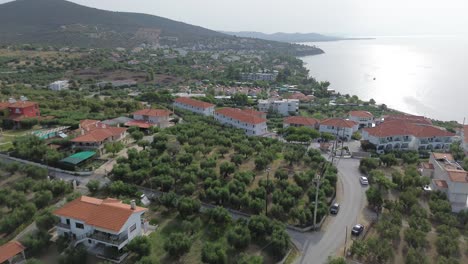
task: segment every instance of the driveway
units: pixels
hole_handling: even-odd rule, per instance
[[[349,234],[353,225],[357,223],[363,212],[366,204],[365,192],[366,188],[361,186],[359,182],[360,173],[358,169],[359,164],[359,160],[355,159],[339,159],[334,161],[339,171],[339,182],[337,190],[337,200],[341,205],[339,213],[335,216],[330,215],[326,222],[320,231],[312,233],[302,233],[289,231],[289,233],[293,241],[302,253],[302,256],[295,262],[302,264],[315,264],[326,263],[329,256],[334,256],[339,248],[343,247],[347,235],[349,245],[350,238]]]

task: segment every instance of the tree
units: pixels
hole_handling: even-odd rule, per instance
[[[61,264],[79,264],[86,263],[87,253],[86,249],[82,246],[77,246],[79,247],[74,247],[66,249],[63,256],[60,257],[59,262]]]
[[[361,140],[361,137],[362,139],[361,133],[360,133],[357,131],[353,133],[351,138],[354,140]]]
[[[250,232],[247,225],[243,224],[238,224],[228,231],[227,235],[227,239],[230,245],[231,245],[237,250],[242,250],[246,248],[250,243],[251,239]]]
[[[52,201],[53,197],[53,195],[51,191],[47,190],[43,191],[42,191],[35,193],[34,198],[34,202],[37,208],[42,208],[46,206]]]
[[[367,258],[370,264],[371,263],[385,263],[391,259],[393,258],[393,250],[391,245],[387,240],[376,238],[371,238],[366,241],[366,242],[368,249],[368,254]]]
[[[172,233],[165,242],[164,245],[164,250],[168,252],[168,254],[172,257],[178,258],[183,255],[187,253],[190,249],[191,245],[191,241],[190,240],[185,234],[181,233]]]
[[[195,200],[191,198],[187,197],[184,197],[179,200],[178,205],[177,205],[180,216],[184,219],[191,215],[192,215],[199,211],[201,205],[199,200]]]
[[[390,167],[398,164],[398,162],[394,154],[392,153],[388,154],[382,155],[380,157],[380,161],[388,167]]]
[[[170,191],[172,192],[163,193],[160,197],[159,199],[162,205],[163,205],[167,208],[174,208],[177,206],[178,198],[177,200],[177,196],[174,192]]]
[[[228,210],[222,207],[218,206],[214,208],[209,210],[207,214],[209,215],[210,219],[216,226],[220,226],[223,227],[230,223],[232,220],[231,214],[230,214]]]
[[[238,259],[237,264],[263,264],[264,262],[263,257],[261,256],[254,256],[248,255],[244,253],[243,252],[240,256],[239,261]]]
[[[227,258],[226,249],[219,243],[214,243],[206,242],[203,247],[202,250],[202,260],[204,263],[211,264],[226,264],[227,262]]]
[[[131,132],[130,136],[136,141],[138,141],[142,139],[143,139],[144,135],[144,133],[138,130],[136,131]]]
[[[122,142],[107,142],[104,147],[107,153],[112,153],[112,157],[113,155],[115,158],[116,153],[120,152],[125,147]]]
[[[146,236],[140,236],[136,237],[132,240],[130,242],[126,247],[127,251],[131,252],[137,256],[137,259],[140,259],[145,256],[149,256],[151,252],[151,243],[148,237]]]
[[[369,101],[369,104],[374,105],[376,104],[376,102],[372,97]]]
[[[378,160],[371,158],[363,158],[365,159],[361,159],[359,167],[359,169],[362,173],[367,174],[371,171],[378,168],[378,164],[379,164]]]
[[[372,181],[376,183],[379,189],[380,190],[384,189],[385,190],[396,188],[396,184],[392,182],[392,180],[386,177],[384,173],[385,172],[383,172],[379,170],[374,170],[370,172],[369,177]]]
[[[47,231],[53,227],[55,226],[55,225],[59,220],[58,218],[49,211],[46,211],[36,217],[36,220],[35,220],[37,228],[40,230]]]
[[[408,250],[408,252],[405,259],[405,264],[429,264],[429,262],[427,256],[422,253],[422,251],[414,249],[415,248],[410,247]]]
[[[279,258],[283,257],[286,254],[290,247],[289,241],[290,239],[288,234],[283,227],[282,229],[275,228],[271,236],[270,241],[271,248],[273,252],[273,254]]]
[[[459,248],[458,241],[459,240],[444,234],[438,236],[436,242],[437,252],[441,255],[448,258],[455,255],[459,253]]]
[[[382,194],[379,189],[378,189],[373,186],[372,186],[366,191],[366,195],[369,205],[369,206],[373,207],[376,211],[380,212],[380,208],[382,207],[383,201]]]
[[[235,172],[235,165],[233,163],[229,162],[222,162],[220,166],[220,174],[224,176],[225,178],[227,177],[231,174]]]
[[[92,195],[93,194],[94,194],[98,192],[100,187],[100,181],[96,179],[93,179],[89,181],[86,185],[86,186]]]
[[[271,226],[270,219],[263,215],[255,215],[250,218],[250,220],[248,224],[249,229],[253,237],[258,239],[267,236],[271,231]]]
[[[147,147],[150,146],[150,142],[147,140],[140,140],[136,143],[139,144],[137,145],[143,148],[143,150],[146,150]]]
[[[350,249],[350,251],[352,255],[357,257],[358,258],[362,258],[368,255],[368,246],[365,240],[354,240]]]
[[[412,228],[409,228],[405,230],[404,236],[405,240],[408,244],[410,246],[416,249],[420,249],[426,247],[427,243],[426,237],[426,233],[420,230]]]

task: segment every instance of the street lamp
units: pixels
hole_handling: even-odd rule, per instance
[[[271,169],[269,168],[271,167],[267,167],[267,169],[265,170],[267,173],[266,191],[265,198],[265,215],[268,216],[268,198],[269,182],[269,174]]]

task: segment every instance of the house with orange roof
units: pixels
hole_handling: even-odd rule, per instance
[[[242,129],[247,135],[264,136],[268,134],[267,125],[267,119],[260,117],[256,115],[249,114],[249,112],[244,111],[240,109],[234,108],[223,108],[215,111],[214,116],[215,120],[223,124],[229,125],[239,129]]]
[[[355,121],[355,122],[359,123],[359,127],[361,128],[366,127],[372,127],[374,123],[374,118],[373,114],[367,111],[350,111],[348,115],[349,120]]]
[[[339,118],[330,118],[320,122],[319,127],[319,132],[324,133],[329,133],[334,135],[342,139],[350,140],[353,134],[357,131],[358,131],[359,125],[358,123],[353,121]]]
[[[133,199],[130,205],[122,203],[122,201],[111,198],[104,199],[104,200],[86,196],[82,196],[57,209],[52,213],[61,219],[56,226],[59,236],[66,236],[72,239],[74,247],[81,244],[88,248],[114,247],[120,252],[130,241],[137,237],[142,235],[148,227],[146,222],[143,220],[143,216],[147,209],[136,205]]]
[[[286,128],[291,126],[294,127],[301,127],[303,126],[315,129],[317,129],[320,123],[318,119],[306,117],[298,116],[291,116],[283,119],[283,128]]]
[[[134,120],[126,123],[125,126],[136,126],[145,129],[156,126],[159,127],[164,128],[169,126],[169,120],[172,113],[171,111],[163,109],[151,109],[144,109],[136,111],[132,114]]]
[[[453,212],[458,212],[462,210],[468,209],[468,172],[463,169],[461,165],[457,163],[451,154],[445,153],[434,153],[431,154],[428,164],[431,166],[424,166],[422,169],[422,174],[430,177],[432,181],[431,187],[435,190],[439,190],[447,194],[447,196],[451,204]]]
[[[180,97],[175,99],[173,105],[178,108],[190,111],[195,113],[200,114],[207,116],[213,116],[214,112],[215,105],[205,102],[187,97]]]
[[[364,128],[362,131],[362,138],[376,146],[377,153],[384,153],[385,151],[398,150],[445,150],[449,149],[451,144],[455,139],[455,134],[444,129],[423,123],[415,123],[412,121],[393,120],[391,121],[386,121],[372,128]]]
[[[100,154],[104,154],[104,144],[111,142],[115,142],[123,140],[126,136],[127,128],[117,127],[111,127],[102,123],[102,122],[94,120],[83,120],[80,124],[80,128],[77,130],[79,135],[71,140],[72,144],[72,148],[76,149],[93,150],[97,150]]]
[[[0,247],[0,263],[16,264],[17,263],[24,263],[26,259],[25,253],[24,252],[26,248],[19,242],[17,241],[11,241],[1,246]]]

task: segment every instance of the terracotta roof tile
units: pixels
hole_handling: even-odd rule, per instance
[[[337,127],[342,127],[351,128],[357,125],[357,123],[353,121],[337,118],[329,118],[331,119],[322,120],[324,121],[320,122],[320,125],[332,126]]]
[[[114,127],[109,127],[107,128],[98,128],[94,130],[92,130],[88,132],[84,135],[79,136],[71,140],[73,142],[100,142],[114,136],[118,136],[125,132],[128,128]]]
[[[368,132],[370,135],[378,137],[399,136],[411,135],[420,138],[436,137],[440,136],[447,137],[451,137],[456,135],[452,133],[437,127],[431,125],[421,124],[417,124],[405,121],[397,120],[393,120],[391,121],[387,121],[375,127],[371,128],[365,128],[364,130]]]
[[[308,126],[315,126],[320,122],[318,119],[305,117],[299,116],[291,116],[283,119],[283,123],[290,124],[294,124]]]
[[[143,109],[133,113],[133,115],[138,115],[149,116],[156,117],[169,116],[173,113],[171,111],[163,109]]]
[[[146,121],[140,120],[131,120],[133,121],[126,122],[125,125],[126,126],[130,127],[135,126],[140,128],[147,129],[154,126],[155,124]]]
[[[20,242],[16,241],[11,241],[1,246],[0,247],[0,263],[2,263],[13,257],[17,255],[25,250],[25,248]]]
[[[263,118],[266,114],[265,112],[258,111],[254,109],[250,109],[250,108],[248,109],[242,109],[243,112],[247,114],[252,115]]]
[[[349,111],[349,116],[353,116],[363,118],[372,118],[374,117],[373,114],[367,111],[351,111],[350,113]]]
[[[253,115],[248,114],[245,112],[239,109],[233,108],[223,108],[215,111],[218,114],[220,114],[224,116],[229,117],[233,119],[238,120],[245,123],[252,124],[258,124],[262,123],[267,122],[267,120],[263,118]]]
[[[426,162],[424,162],[423,164],[422,162],[422,167],[425,169],[429,169],[433,170],[434,169],[434,165],[430,163]]]
[[[61,208],[54,211],[54,215],[76,219],[84,222],[85,224],[104,229],[119,232],[132,214],[146,211],[148,209],[137,206],[135,210],[132,210],[130,205],[124,204],[119,200],[110,198],[103,200],[85,196],[83,196],[66,204]]]
[[[186,97],[179,97],[174,100],[175,102],[183,104],[188,105],[195,107],[206,109],[207,108],[213,107],[216,105],[205,102]]]
[[[463,170],[450,169],[446,169],[446,170],[451,181],[456,182],[464,183],[468,183],[468,172],[467,172]]]
[[[7,109],[10,105],[10,103],[8,102],[0,102],[0,110],[3,110]]]

